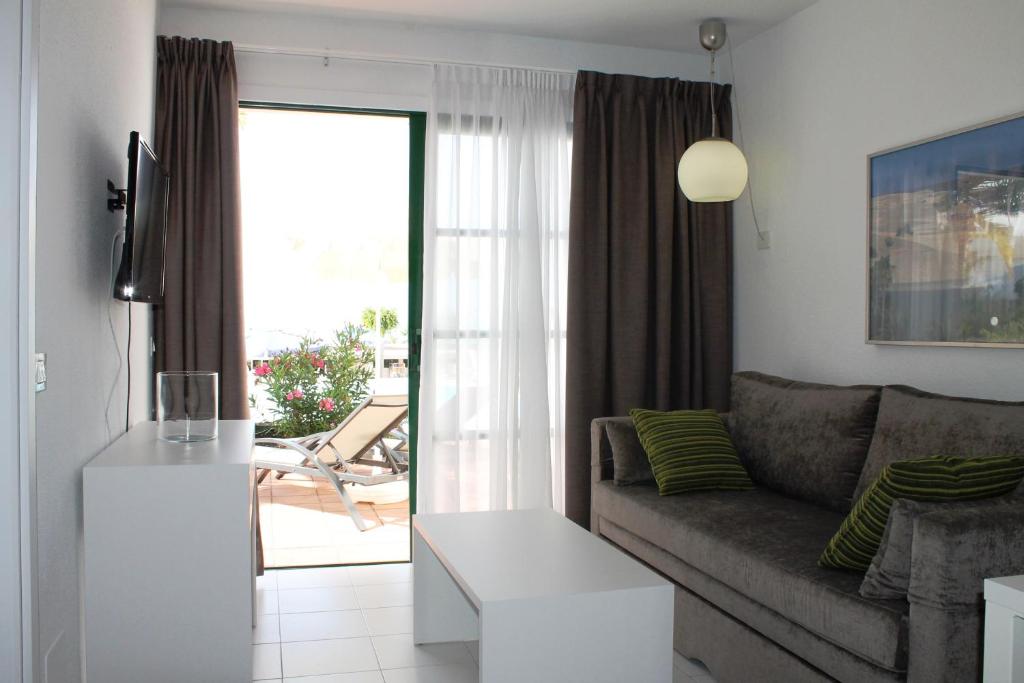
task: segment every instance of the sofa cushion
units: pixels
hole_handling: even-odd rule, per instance
[[[662,548],[689,565],[813,633],[880,666],[899,671],[906,654],[906,601],[872,601],[858,595],[862,576],[820,568],[816,562],[821,548],[841,522],[844,515],[761,488],[743,492],[707,491],[665,498],[658,495],[657,487],[647,484],[617,488],[610,482],[598,482],[593,488],[593,502],[596,514]],[[713,596],[701,595],[712,602]]]
[[[671,495],[691,491],[712,489],[733,490],[748,490],[754,487],[738,457],[721,417],[715,410],[683,410],[667,412],[634,408],[630,413],[640,440],[650,462],[661,495]]]
[[[900,498],[929,502],[956,501],[971,501],[1002,496],[1014,490],[1024,477],[1024,457],[959,458],[944,456],[902,461],[887,465],[877,479],[859,500],[825,548],[819,561],[822,566],[865,572],[879,548],[893,502]]]
[[[616,485],[623,486],[643,482],[654,482],[653,470],[635,429],[630,421],[629,423],[617,422],[611,422],[606,425],[607,436],[611,447],[613,466],[613,480]]]
[[[853,496],[871,440],[881,388],[873,386],[837,386],[794,381],[753,372],[740,372],[733,375],[729,431],[742,461],[755,482],[806,501],[815,502],[837,511],[845,512],[852,508]]]
[[[873,438],[855,494],[857,499],[875,481],[885,466],[896,461],[943,455],[966,457],[1004,456],[1009,455],[1024,456],[1024,402],[1016,403],[952,397],[930,393],[904,386],[887,386],[883,389]]]

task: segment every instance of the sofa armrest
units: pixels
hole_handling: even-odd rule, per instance
[[[1024,573],[1024,500],[1011,499],[1007,505],[943,510],[922,515],[915,521],[912,550],[911,576],[908,597],[910,603],[908,681],[955,681],[980,679],[981,670],[983,633],[983,579]]]
[[[909,597],[912,602],[946,608],[981,604],[983,590],[983,579],[1024,573],[1024,500],[1011,499],[1006,505],[979,507],[967,505],[962,508],[937,511],[921,515],[915,522],[912,551],[912,561]]]
[[[611,480],[613,476],[613,463],[611,446],[607,433],[607,424],[614,422],[632,425],[632,419],[628,417],[602,417],[593,419],[591,425],[591,458],[592,484],[605,480]]]
[[[592,487],[601,481],[614,479],[614,471],[611,445],[607,433],[607,425],[612,422],[619,422],[632,425],[632,417],[600,417],[591,421],[591,457]],[[593,533],[598,533],[598,516],[592,498],[590,513],[590,528]]]

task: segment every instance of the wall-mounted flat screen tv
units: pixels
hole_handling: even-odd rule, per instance
[[[131,132],[128,151],[129,165],[125,208],[126,220],[121,262],[115,280],[114,297],[121,300],[160,304],[163,298],[165,241],[169,188],[169,176],[149,146],[141,138],[138,132]]]

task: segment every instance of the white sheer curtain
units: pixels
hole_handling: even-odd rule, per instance
[[[423,512],[438,512],[539,507],[562,509],[563,415],[566,281],[572,115],[575,76],[548,72],[456,66],[436,66],[427,137],[427,153],[422,362],[417,470],[417,509]]]

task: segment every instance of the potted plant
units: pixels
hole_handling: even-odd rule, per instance
[[[390,332],[398,327],[398,319],[397,312],[392,308],[381,308],[379,314],[380,318],[379,322],[380,328],[379,332],[382,338],[387,336]],[[364,328],[372,332],[376,330],[378,313],[376,309],[372,308],[365,308],[362,313],[362,323]]]

